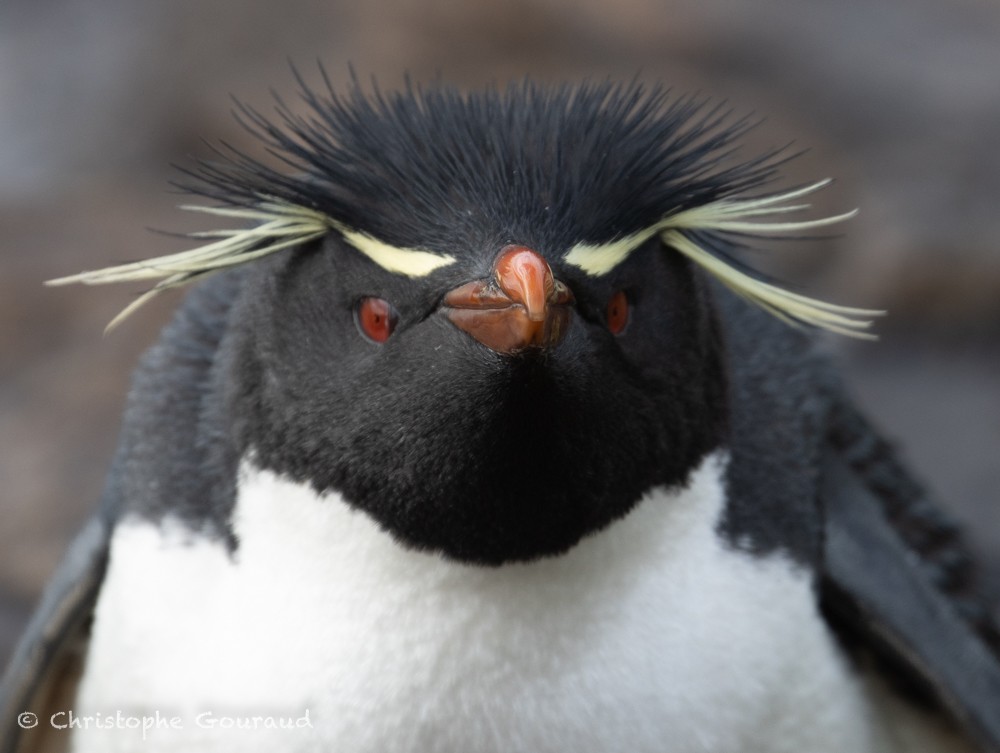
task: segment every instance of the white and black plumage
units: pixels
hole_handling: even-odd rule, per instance
[[[693,99],[608,84],[554,90],[525,85],[467,96],[442,86],[394,95],[303,91],[310,114],[301,117],[281,106],[277,124],[244,107],[243,119],[292,169],[286,175],[234,150],[190,173],[187,188],[218,203],[203,210],[253,226],[207,233],[198,250],[71,278],[85,283],[157,278],[157,290],[216,273],[193,291],[137,372],[101,511],[79,538],[44,599],[4,681],[2,753],[67,741],[65,732],[19,731],[13,720],[23,710],[72,708],[82,715],[178,715],[180,729],[74,731],[75,750],[634,751],[1000,751],[1000,674],[996,633],[968,590],[968,566],[957,535],[856,410],[797,323],[863,335],[874,312],[835,306],[784,291],[742,267],[733,255],[751,235],[801,234],[839,219],[788,220],[816,185],[769,193],[782,154],[739,163],[731,152],[749,125]],[[231,730],[195,722],[201,714],[307,719],[298,729]],[[72,694],[45,706],[54,686]]]

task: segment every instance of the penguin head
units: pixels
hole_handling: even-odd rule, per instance
[[[816,227],[844,217],[792,222],[769,219],[800,208],[785,204],[824,183],[776,194],[760,193],[776,174],[780,150],[747,162],[734,162],[730,151],[751,124],[695,98],[672,99],[661,89],[605,84],[547,89],[527,83],[467,96],[445,86],[386,95],[354,86],[346,96],[301,87],[309,116],[279,105],[275,122],[244,106],[242,121],[295,171],[289,175],[235,150],[190,172],[192,192],[222,204],[201,211],[256,221],[252,228],[212,232],[209,245],[141,267],[128,266],[77,277],[90,283],[160,275],[156,291],[247,260],[242,296],[232,316],[229,407],[234,441],[255,464],[343,497],[403,543],[463,561],[494,564],[558,554],[624,515],[654,486],[682,486],[701,458],[724,441],[727,412],[725,358],[712,299],[711,275],[785,319],[847,331],[864,330],[861,312],[787,293],[731,262],[739,236]]]

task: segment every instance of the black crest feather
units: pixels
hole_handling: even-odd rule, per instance
[[[556,256],[592,275],[605,274],[650,237],[659,235],[664,245],[690,258],[736,292],[792,324],[803,323],[861,337],[879,312],[829,304],[786,291],[734,263],[726,250],[744,245],[746,236],[799,232],[839,222],[854,213],[819,219],[777,222],[769,218],[809,208],[786,203],[826,186],[828,180],[774,194],[763,192],[789,154],[778,148],[746,162],[735,158],[740,139],[756,124],[750,117],[736,118],[726,106],[698,96],[674,96],[664,87],[606,82],[546,87],[527,81],[467,94],[442,83],[421,88],[409,81],[401,92],[385,93],[374,84],[368,91],[354,78],[344,94],[337,93],[322,67],[323,88],[312,89],[295,69],[302,107],[294,109],[277,96],[272,117],[237,101],[236,118],[261,142],[280,168],[224,143],[216,159],[186,170],[182,189],[217,205],[186,208],[257,223],[251,228],[218,230],[194,235],[210,241],[190,251],[52,281],[98,283],[157,278],[156,286],[121,313],[112,325],[160,290],[181,285],[206,274],[302,244],[333,231],[394,272],[417,277],[499,243],[517,242]],[[403,253],[410,261],[395,266],[379,257]]]
[[[234,149],[224,150],[225,162],[204,164],[189,173],[185,189],[230,205],[245,206],[273,198],[314,210],[389,243],[453,253],[468,236],[488,229],[498,234],[532,238],[535,243],[569,247],[578,242],[601,243],[648,228],[666,215],[758,188],[774,178],[785,150],[775,150],[749,162],[730,164],[738,141],[755,123],[749,118],[735,119],[726,107],[695,96],[673,97],[663,87],[608,82],[547,88],[528,81],[466,94],[443,83],[424,88],[409,83],[402,92],[366,91],[356,78],[345,95],[337,94],[325,75],[326,91],[314,91],[297,75],[305,113],[299,113],[279,99],[272,120],[247,105],[237,104],[239,120],[293,173],[288,175]]]

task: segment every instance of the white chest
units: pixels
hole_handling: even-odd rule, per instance
[[[110,568],[97,610],[93,642],[80,698],[81,713],[152,715],[179,720],[179,727],[150,729],[142,750],[425,751],[833,751],[881,750],[883,741],[869,722],[865,687],[848,672],[816,613],[809,578],[783,558],[757,559],[725,547],[714,531],[724,500],[722,460],[710,458],[682,492],[650,494],[626,519],[585,540],[563,557],[493,569],[466,566],[405,549],[362,514],[351,511],[337,496],[318,497],[307,489],[244,465],[234,521],[241,546],[232,558],[215,542],[138,522],[121,524],[114,537]],[[137,730],[76,734],[78,751],[133,749]],[[286,719],[298,729],[268,729]]]

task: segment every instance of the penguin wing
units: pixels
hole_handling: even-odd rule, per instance
[[[25,753],[60,750],[66,741],[52,738],[57,735],[47,722],[53,711],[69,709],[82,667],[82,661],[94,606],[104,575],[108,554],[109,532],[105,522],[96,517],[77,536],[43,595],[41,602],[16,650],[0,687],[0,753]],[[38,725],[30,730],[23,729],[24,720],[18,717],[24,712],[32,712]]]
[[[954,530],[923,499],[909,500],[893,499],[893,488],[920,494],[920,488],[908,478],[893,458],[890,447],[872,433],[865,440],[846,449],[841,441],[828,446],[823,465],[822,502],[826,519],[820,595],[825,613],[846,639],[868,647],[907,689],[939,703],[983,750],[1000,752],[1000,659],[989,643],[997,635],[988,622],[988,612],[981,612],[979,625],[968,603],[964,603],[954,575],[942,569],[941,548],[951,550],[951,562],[961,558]],[[881,455],[882,464],[872,464],[872,454]],[[921,537],[914,534],[915,519],[919,521]],[[856,426],[860,420],[856,413],[851,417]]]

